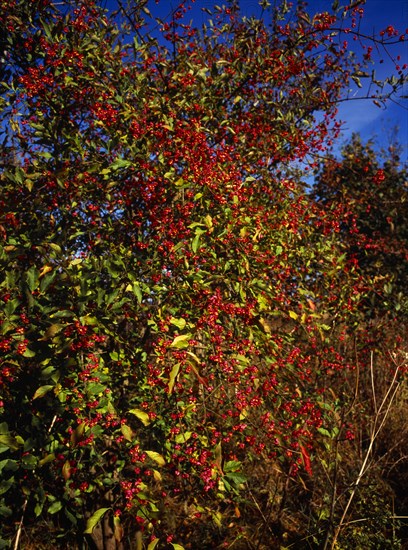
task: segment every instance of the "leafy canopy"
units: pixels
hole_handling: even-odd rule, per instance
[[[155,19],[144,2],[118,3],[118,14],[110,15],[93,1],[1,0],[1,128],[3,133],[0,207],[1,431],[3,536],[12,538],[16,515],[24,509],[30,521],[55,518],[89,534],[103,517],[114,513],[114,535],[119,542],[123,536],[120,515],[147,529],[149,537],[173,537],[172,521],[166,511],[173,500],[191,497],[192,519],[203,513],[222,524],[222,510],[238,495],[251,461],[271,461],[291,478],[304,471],[312,476],[311,454],[331,414],[326,374],[352,368],[336,347],[339,326],[344,337],[360,320],[359,308],[367,292],[367,279],[349,255],[337,213],[306,194],[301,170],[326,153],[341,127],[336,118],[337,102],[347,99],[348,87],[365,75],[372,51],[368,45],[361,63],[350,55],[347,40],[357,33],[360,4],[310,16],[301,3],[291,10],[284,2],[275,10],[264,1],[261,19],[242,16],[237,5],[215,9],[201,29],[188,24],[188,3],[183,3],[167,22]],[[382,82],[375,100],[384,101],[403,81]],[[392,31],[367,43],[386,49],[400,38]]]

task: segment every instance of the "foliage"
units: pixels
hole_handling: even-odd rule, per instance
[[[123,27],[92,1],[1,0],[2,43],[7,45],[1,87],[3,145],[0,212],[1,423],[0,428],[1,507],[4,545],[19,537],[22,529],[44,522],[52,525],[56,545],[72,547],[74,538],[84,533],[100,548],[142,547],[141,534],[149,549],[186,547],[251,544],[240,526],[241,508],[259,512],[258,495],[248,502],[256,478],[264,468],[277,472],[280,500],[269,504],[276,520],[272,535],[280,541],[286,493],[313,478],[313,459],[347,399],[334,395],[333,384],[355,369],[358,360],[341,351],[350,344],[350,332],[361,326],[371,281],[351,255],[336,212],[306,194],[300,168],[328,150],[340,127],[335,118],[337,102],[346,98],[348,83],[359,80],[372,53],[367,46],[362,65],[351,56],[343,36],[356,34],[359,6],[309,16],[301,4],[291,13],[285,3],[270,12],[271,20],[242,17],[237,7],[218,8],[202,30],[184,24],[184,5],[161,24],[162,38],[153,37],[151,13],[143,2],[121,8]],[[380,102],[398,89],[398,81],[388,80],[375,100]],[[400,38],[391,30],[373,42],[386,49]],[[272,540],[267,527],[258,540]]]
[[[408,199],[407,168],[400,160],[401,150],[397,143],[392,143],[382,159],[375,151],[372,143],[363,144],[358,135],[354,135],[349,143],[343,148],[341,160],[330,156],[320,165],[313,196],[328,208],[340,212],[342,221],[341,234],[347,244],[349,257],[354,259],[365,274],[372,279],[374,292],[368,304],[370,315],[376,317],[387,315],[408,315],[408,298],[406,292],[406,283],[408,275],[408,234],[407,203]]]

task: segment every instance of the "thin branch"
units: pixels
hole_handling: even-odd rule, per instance
[[[365,474],[369,466],[369,461],[375,443],[379,434],[383,427],[385,422],[388,418],[389,412],[397,392],[400,386],[400,382],[396,382],[401,366],[397,365],[395,371],[386,393],[381,402],[374,419],[370,437],[370,442],[356,480],[339,522],[336,528],[331,545],[331,550],[334,550],[340,533],[345,524],[345,519],[349,509],[353,501],[362,478]],[[380,415],[385,407],[385,410],[380,421]],[[373,356],[371,356],[371,362],[373,362]],[[394,383],[396,383],[396,387],[394,388]]]
[[[27,506],[28,500],[28,498],[26,498],[23,505],[23,509],[22,514],[16,536],[15,542],[13,548],[13,550],[18,550],[19,544],[20,539],[23,525],[25,512]]]

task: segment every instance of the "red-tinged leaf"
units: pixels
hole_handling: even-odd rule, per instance
[[[80,423],[71,434],[70,439],[71,444],[74,448],[81,440],[82,442],[84,434],[85,428],[85,423]]]
[[[312,477],[313,473],[311,465],[311,460],[309,455],[307,451],[304,446],[301,445],[300,448],[302,456],[302,458],[304,466],[306,472]]]
[[[71,466],[69,461],[67,459],[64,464],[62,468],[62,473],[63,477],[65,480],[66,482],[71,476],[71,470],[72,472]]]
[[[114,522],[114,534],[115,540],[119,543],[123,540],[124,534],[124,529],[119,517],[115,515],[113,520]]]

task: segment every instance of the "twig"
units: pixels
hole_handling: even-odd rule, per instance
[[[390,409],[400,385],[399,381],[394,389],[394,386],[401,366],[397,365],[394,374],[394,375],[376,413],[371,431],[369,446],[367,450],[357,478],[353,486],[353,488],[342,514],[340,521],[335,530],[331,546],[331,550],[334,550],[341,530],[345,524],[345,519],[352,503],[362,478],[367,470],[367,465],[373,449],[374,444],[388,416]],[[380,422],[380,414],[384,407],[386,407],[383,417]],[[371,363],[373,362],[373,356],[371,356]],[[371,370],[374,366],[371,364]]]
[[[375,412],[377,415],[377,406],[375,388],[374,378],[373,363],[373,352],[371,352],[370,370],[370,374],[372,390],[374,407]]]
[[[18,550],[19,543],[21,535],[23,524],[26,507],[28,502],[28,498],[26,498],[23,505],[23,509],[22,514],[16,536],[16,539],[13,548],[13,550]]]
[[[55,414],[50,425],[48,429],[48,433],[50,433],[54,425],[57,418],[57,414],[56,416]]]

